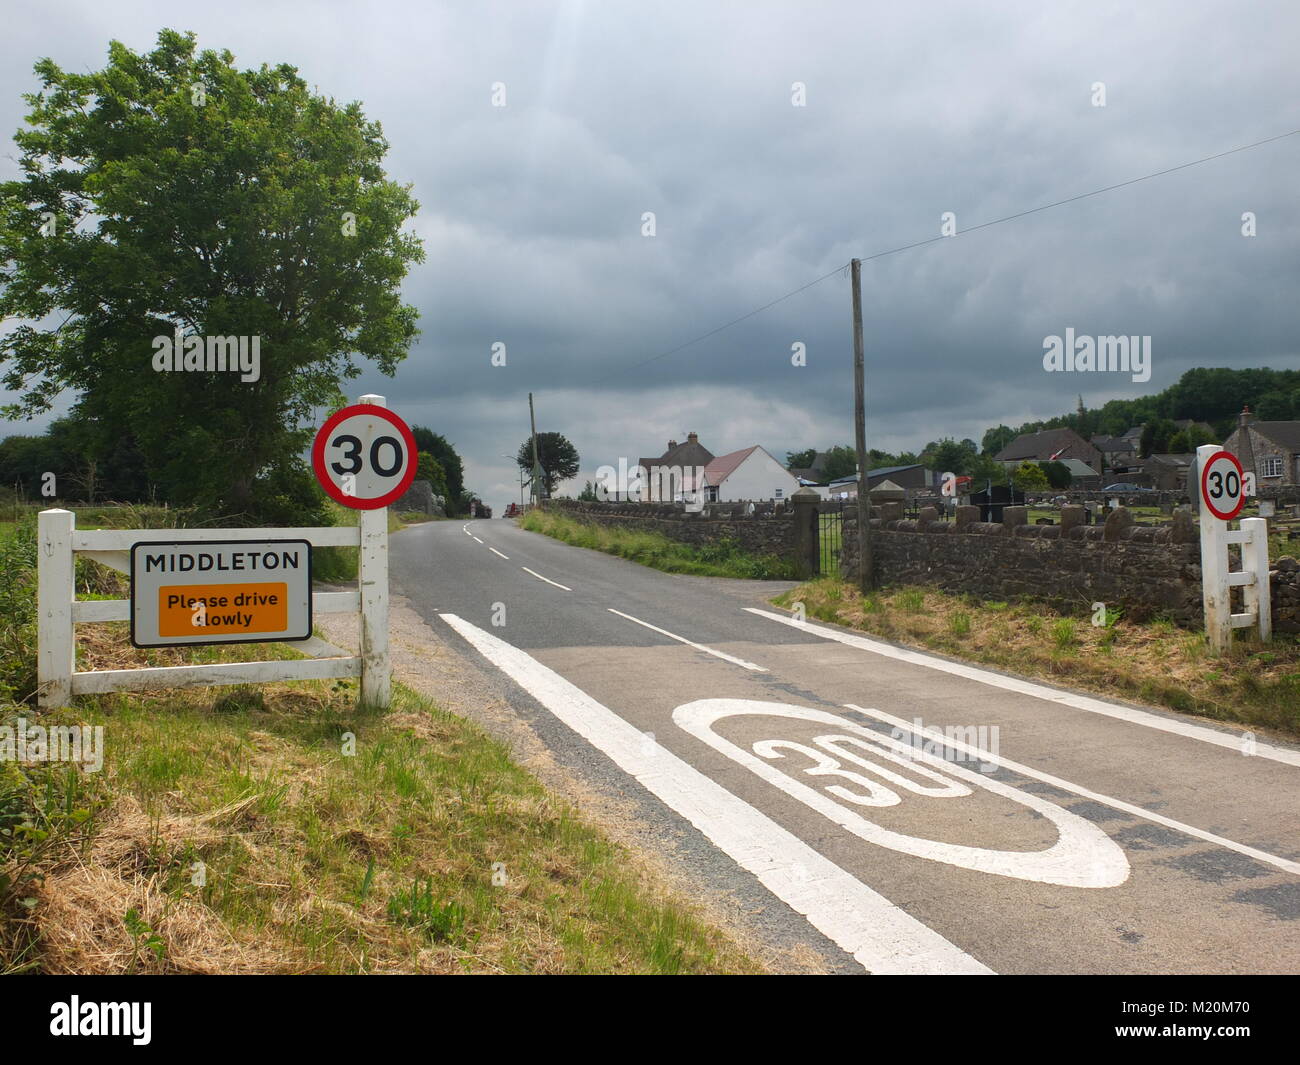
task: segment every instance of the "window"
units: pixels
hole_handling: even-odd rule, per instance
[[[775,489],[775,498],[780,500],[783,496],[783,489],[779,487]]]
[[[1283,472],[1283,460],[1279,457],[1272,457],[1263,459],[1261,477],[1267,478],[1272,477],[1281,477]]]

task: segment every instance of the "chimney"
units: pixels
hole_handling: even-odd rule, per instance
[[[677,447],[678,445],[676,441],[672,439],[669,439],[667,447],[667,451],[671,451]]]
[[[1239,426],[1245,426],[1253,420],[1253,416],[1249,409],[1248,405],[1244,405],[1239,417]]]
[[[690,432],[688,435],[688,443],[693,444],[698,444],[698,437],[696,432]]]

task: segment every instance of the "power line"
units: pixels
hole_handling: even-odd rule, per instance
[[[864,263],[994,226],[1193,167],[1269,144],[1299,134],[1297,129],[1154,172],[961,229],[948,236],[940,235],[860,257]],[[744,314],[663,352],[621,368],[593,382],[599,384],[625,373],[668,357],[711,337],[763,312],[780,303],[846,271],[849,264],[845,264]]]

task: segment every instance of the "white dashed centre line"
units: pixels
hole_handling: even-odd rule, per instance
[[[521,566],[521,569],[540,580],[566,591],[571,591],[572,589],[541,575],[527,567]]]
[[[474,539],[481,544],[485,543],[485,542],[476,536],[473,536],[473,534],[471,534],[473,539]]]
[[[490,547],[489,550],[500,557],[507,560],[510,557],[505,555],[497,549]]]
[[[654,625],[612,608],[607,608],[610,612],[667,637],[703,652],[753,671],[768,672],[766,668],[695,642],[667,631]]]

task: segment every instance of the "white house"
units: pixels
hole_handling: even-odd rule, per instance
[[[711,459],[705,468],[703,483],[706,502],[764,501],[789,499],[799,487],[799,482],[787,469],[760,446],[754,446]]]

